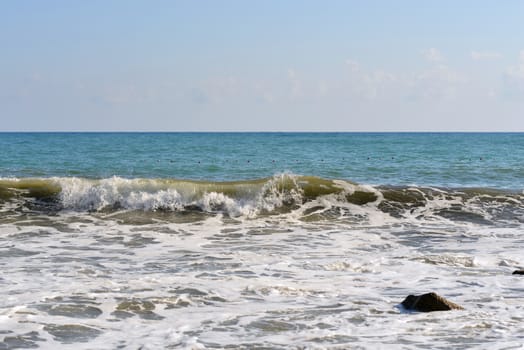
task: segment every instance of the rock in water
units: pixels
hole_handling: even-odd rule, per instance
[[[462,310],[462,307],[454,303],[449,301],[435,293],[431,292],[432,293],[423,294],[418,296],[410,295],[401,303],[403,307],[409,310],[424,312],[440,311],[455,310]]]
[[[511,274],[516,275],[524,275],[524,270],[516,270]]]

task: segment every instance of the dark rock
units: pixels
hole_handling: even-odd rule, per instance
[[[401,304],[405,309],[423,312],[441,311],[454,310],[462,310],[462,307],[454,303],[449,301],[435,293],[429,293],[417,296],[413,295],[409,295]]]
[[[524,270],[516,270],[511,274],[516,275],[524,275]]]
[[[191,204],[189,205],[185,205],[184,208],[185,211],[194,212],[204,212],[204,210],[200,207],[197,205]]]

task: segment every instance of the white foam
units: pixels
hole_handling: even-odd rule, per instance
[[[271,212],[278,208],[290,203],[302,204],[303,198],[303,192],[297,182],[297,176],[288,174],[279,174],[270,179],[259,189],[254,194],[251,190],[234,198],[223,193],[212,191],[205,191],[201,193],[198,184],[186,184],[178,183],[175,189],[168,183],[152,179],[128,179],[117,177],[98,180],[93,180],[81,178],[53,178],[52,181],[56,182],[62,189],[59,195],[63,208],[77,210],[99,210],[109,207],[121,207],[125,209],[152,210],[162,209],[173,210],[179,210],[188,205],[198,205],[205,211],[214,212],[222,211],[231,216],[239,216],[254,217],[262,211]],[[291,182],[292,185],[282,189],[282,182]]]
[[[76,324],[100,330],[101,334],[84,343],[75,341],[74,347],[80,349],[111,349],[121,346],[132,348],[199,348],[245,346],[328,348],[333,347],[386,348],[403,348],[408,340],[414,349],[429,343],[449,347],[470,342],[492,348],[519,343],[518,335],[524,316],[521,309],[522,279],[511,275],[513,264],[523,264],[520,242],[520,229],[457,225],[451,227],[448,221],[409,223],[377,226],[357,227],[349,220],[309,222],[304,223],[282,215],[273,221],[263,217],[230,222],[217,215],[193,224],[155,223],[136,226],[82,213],[67,212],[49,219],[58,224],[51,230],[49,226],[5,224],[0,225],[2,253],[12,248],[39,253],[31,256],[17,256],[0,260],[10,264],[1,277],[8,282],[2,293],[1,323],[16,336],[34,331],[47,342],[38,342],[44,350],[64,346],[43,329],[46,324]],[[429,314],[403,313],[397,307],[405,296],[433,291],[465,307],[465,311]],[[86,298],[86,303],[104,311],[100,316],[93,318],[77,318],[51,314],[36,306],[44,304],[58,305],[72,303],[77,297]],[[151,320],[130,311],[130,317],[121,320],[112,314],[123,300],[154,302],[153,314],[160,317]],[[209,193],[209,209],[232,204],[228,198]],[[177,288],[197,290],[193,296],[190,291],[177,293]],[[361,207],[371,211],[375,204]],[[41,231],[48,231],[48,235],[37,235]],[[322,199],[328,202],[336,199],[329,197]]]

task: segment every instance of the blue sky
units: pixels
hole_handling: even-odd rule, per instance
[[[199,1],[23,0],[0,2],[0,130],[7,131],[524,131],[524,1],[441,0],[415,1],[275,1]]]

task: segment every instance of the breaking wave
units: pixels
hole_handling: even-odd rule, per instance
[[[524,197],[521,193],[483,188],[451,189],[412,186],[402,187],[361,185],[348,181],[290,174],[279,174],[272,177],[244,181],[216,182],[173,179],[131,179],[116,177],[101,179],[91,179],[76,177],[32,178],[0,178],[0,203],[58,211],[86,211],[90,212],[124,210],[179,212],[194,211],[212,213],[221,213],[234,217],[243,216],[250,217],[297,211],[304,217],[314,217],[320,213],[325,216],[334,211],[340,213],[358,207],[364,207],[399,218],[406,217],[418,217],[457,220],[488,224],[495,220],[524,222]]]

